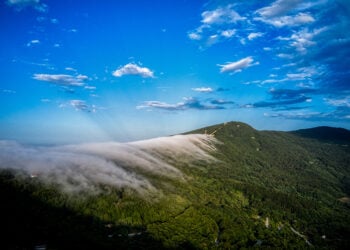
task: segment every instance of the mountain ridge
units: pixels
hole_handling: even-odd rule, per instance
[[[6,234],[8,248],[29,247],[38,242],[43,242],[54,249],[67,249],[73,241],[75,247],[80,238],[89,246],[89,236],[95,245],[103,249],[113,249],[117,246],[132,249],[152,249],[152,244],[156,243],[158,249],[222,249],[262,247],[280,249],[308,249],[311,245],[319,249],[345,249],[349,247],[350,221],[348,200],[350,196],[350,149],[336,140],[326,141],[283,131],[259,131],[244,123],[238,122],[228,122],[198,129],[186,134],[202,134],[198,136],[176,136],[123,145],[108,144],[107,151],[100,145],[77,146],[64,148],[65,158],[78,150],[84,154],[75,155],[71,168],[81,179],[85,162],[91,165],[92,161],[106,163],[110,169],[115,165],[128,174],[127,180],[133,184],[131,177],[144,178],[157,192],[146,195],[131,186],[110,185],[106,183],[95,183],[101,191],[97,193],[82,192],[78,193],[63,193],[55,183],[42,182],[40,178],[0,166],[1,197],[7,197],[8,202],[1,208],[0,218],[12,234]],[[84,216],[88,228],[96,231],[96,239],[88,232],[80,233],[80,226],[72,220],[63,225],[52,218],[57,212],[60,219],[66,212],[71,218]],[[158,174],[164,164],[168,164],[181,173],[181,177]],[[154,172],[132,165],[133,154],[140,163],[147,159],[148,164],[161,164],[152,168]],[[22,196],[30,198],[20,199],[12,198],[2,190]],[[44,159],[62,152],[50,149]],[[41,202],[33,204],[39,209],[29,209],[33,199]],[[319,129],[307,130],[308,134],[317,134]],[[30,157],[36,157],[33,150],[26,149]],[[35,229],[23,236],[26,227]],[[96,170],[88,177],[102,175]],[[189,158],[193,149],[198,157]],[[73,186],[76,179],[67,179]],[[326,128],[331,132],[344,130]],[[46,225],[47,219],[56,223]],[[46,235],[45,231],[51,232],[50,237]],[[203,158],[207,153],[211,158]],[[21,218],[22,228],[17,218]],[[191,138],[191,143],[184,145]],[[34,221],[30,218],[40,218]]]

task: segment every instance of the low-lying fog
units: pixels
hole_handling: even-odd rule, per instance
[[[215,149],[216,138],[201,134],[192,134],[190,135],[178,135],[128,143],[119,143],[115,142],[80,144],[55,147],[39,147],[22,145],[13,141],[0,141],[0,169],[7,169],[22,170],[27,174],[44,182],[56,184],[66,192],[77,192],[81,191],[98,192],[100,184],[118,187],[127,187],[132,188],[139,192],[155,190],[150,180],[146,177],[144,173],[183,179],[185,175],[174,165],[184,163],[193,163],[198,160],[211,162],[215,160],[209,153]]]

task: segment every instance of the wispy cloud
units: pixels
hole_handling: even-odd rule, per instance
[[[234,102],[232,101],[230,101],[222,99],[213,99],[215,100],[211,100],[210,103],[216,105],[221,105],[234,104]]]
[[[125,65],[120,67],[116,70],[113,72],[113,76],[117,77],[121,77],[127,75],[133,75],[140,76],[144,78],[153,78],[154,76],[154,72],[148,68],[139,66],[137,64],[131,63],[129,63]]]
[[[0,89],[0,93],[9,94],[16,94],[16,91],[9,89]]]
[[[315,5],[316,4],[309,4],[308,5],[309,1],[293,0],[277,0],[270,5],[257,10],[255,13],[260,17],[255,17],[254,20],[261,21],[279,28],[286,26],[299,26],[308,24],[316,21],[314,17],[307,12],[302,12]]]
[[[65,70],[70,71],[76,72],[78,71],[74,68],[70,67],[66,67]]]
[[[223,65],[217,65],[221,67],[220,72],[223,73],[236,73],[240,72],[244,69],[250,67],[254,65],[258,65],[260,63],[258,62],[253,63],[254,61],[254,59],[250,56],[245,58],[244,58],[235,62],[229,62]]]
[[[312,16],[306,13],[300,13],[294,16],[284,16],[276,18],[271,18],[273,19],[267,18],[255,18],[255,20],[259,20],[272,25],[278,28],[280,28],[286,26],[298,26],[314,22],[315,20]]]
[[[197,99],[192,97],[188,98],[184,98],[184,100],[185,101],[174,104],[169,104],[165,102],[155,101],[147,101],[142,104],[142,105],[136,107],[139,109],[155,109],[171,111],[182,111],[191,109],[198,110],[207,110],[224,109],[224,107],[217,105],[206,104],[201,102]]]
[[[230,4],[229,5],[220,7],[202,12],[201,17],[202,17],[200,26],[193,30],[188,32],[189,39],[199,42],[202,46],[209,47],[217,43],[227,40],[231,38],[235,35],[237,30],[234,26],[239,22],[241,22],[247,19],[234,10],[234,5]]]
[[[90,90],[91,91],[96,90],[96,87],[94,86],[84,86],[84,89]]]
[[[66,102],[63,102],[59,104],[59,108],[72,108],[77,111],[80,111],[90,113],[96,113],[98,109],[104,109],[99,107],[98,107],[95,105],[88,104],[87,101],[78,99],[74,99]]]
[[[293,111],[287,111],[271,113],[264,113],[264,116],[268,117],[277,118],[293,119],[298,120],[298,119],[307,120],[325,120],[323,119],[327,116],[323,113],[321,112],[311,111],[313,112],[307,111],[295,111],[291,110]]]
[[[222,37],[229,38],[231,38],[234,34],[235,36],[236,30],[234,29],[229,29],[221,31],[221,33],[220,33]]]
[[[30,47],[34,45],[40,44],[40,40],[36,39],[30,41],[25,45],[28,47]]]
[[[350,96],[347,96],[343,98],[326,98],[324,99],[326,103],[332,106],[339,107],[346,107],[350,109]],[[349,114],[350,116],[350,113]]]
[[[306,95],[307,94],[315,94],[319,92],[319,90],[315,89],[308,88],[298,89],[278,89],[272,88],[269,90],[269,94],[270,94],[272,99],[278,100],[285,99],[292,99],[299,98]]]
[[[202,18],[201,22],[205,24],[211,25],[216,24],[230,23],[234,23],[238,21],[241,21],[246,19],[238,14],[234,9],[233,11],[233,5],[228,5],[224,7],[220,7],[214,10],[206,11],[205,11],[201,14]]]
[[[69,103],[75,110],[80,111],[92,112],[96,112],[96,107],[93,105],[89,105],[85,102],[87,101],[81,100],[72,100],[70,101],[69,102]]]
[[[40,1],[41,0],[8,0],[6,1],[7,5],[14,7],[16,10],[20,11],[25,8],[28,7],[32,7],[36,10],[40,12],[47,12],[48,6]]]
[[[211,87],[200,87],[198,88],[192,88],[193,91],[205,93],[210,93],[214,91]]]
[[[41,81],[49,82],[57,85],[66,86],[73,86],[71,87],[78,86],[83,86],[88,78],[87,76],[83,75],[75,75],[77,76],[62,74],[34,74],[33,76],[33,80],[34,79]]]
[[[266,107],[273,108],[290,105],[295,104],[303,103],[307,102],[311,102],[313,100],[309,97],[304,96],[293,99],[284,100],[272,101],[263,101],[252,104],[245,105],[245,107],[254,108],[264,108]]]
[[[264,35],[264,33],[260,32],[253,32],[249,34],[247,38],[249,39],[247,40],[253,40]]]
[[[297,52],[305,54],[305,52],[307,52],[308,47],[309,47],[313,46],[317,44],[314,40],[314,37],[318,35],[327,30],[327,29],[328,28],[325,27],[321,28],[315,29],[311,31],[308,29],[303,29],[293,33],[290,37],[278,37],[278,39],[288,41],[290,47],[294,48]]]
[[[319,94],[318,90],[314,89],[305,88],[299,89],[279,89],[271,88],[268,93],[270,94],[270,100],[266,101],[262,101],[251,104],[244,105],[244,107],[251,108],[274,108],[274,109],[283,107],[286,110],[291,110],[297,108],[294,106],[289,106],[302,103],[308,103],[312,102],[312,97],[306,95],[311,94]]]
[[[297,7],[302,1],[303,0],[277,0],[270,5],[266,7],[264,7],[256,11],[258,13],[262,16],[267,18],[271,18],[284,15],[286,14]]]
[[[265,113],[265,116],[270,117],[275,117],[289,119],[300,120],[321,121],[333,121],[337,122],[340,121],[345,122],[350,121],[350,108],[348,107],[340,106],[335,109],[331,111],[293,111],[281,112],[269,113]]]

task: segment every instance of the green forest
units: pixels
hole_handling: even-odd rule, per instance
[[[129,188],[117,188],[106,185],[100,187],[103,192],[92,194],[88,192],[70,193],[64,192],[52,184],[45,183],[23,172],[7,168],[1,169],[0,180],[1,205],[0,218],[2,228],[1,239],[1,249],[34,249],[39,246],[50,249],[256,249],[350,249],[350,131],[344,129],[325,127],[288,132],[268,131],[258,131],[246,124],[238,122],[229,122],[189,132],[210,135],[217,139],[216,150],[210,153],[216,160],[211,162],[198,160],[190,164],[180,160],[171,163],[184,174],[185,178],[177,178],[161,177],[152,173],[144,173],[156,188],[154,192],[141,193]]]

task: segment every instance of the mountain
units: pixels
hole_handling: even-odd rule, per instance
[[[0,213],[3,230],[3,247],[9,249],[30,248],[44,244],[49,249],[163,249],[227,249],[250,248],[297,249],[347,249],[350,245],[350,139],[350,131],[344,129],[323,127],[288,132],[268,131],[259,131],[246,124],[237,121],[194,130],[186,134],[125,144],[107,143],[79,145],[47,149],[29,148],[14,143],[2,142],[0,157],[0,190],[2,201]]]
[[[318,127],[309,129],[303,129],[295,131],[294,130],[294,134],[299,135],[302,137],[314,138],[315,139],[324,141],[343,142],[346,144],[348,144],[350,140],[350,134],[349,130],[341,128],[336,128],[324,126],[320,126],[322,127]]]

